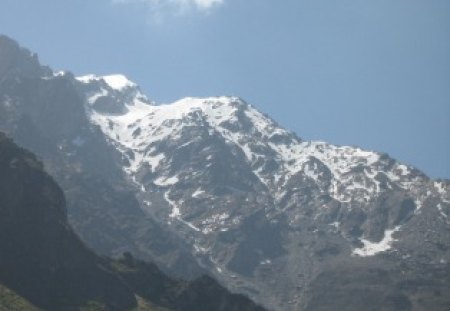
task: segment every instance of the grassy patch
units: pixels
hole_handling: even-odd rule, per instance
[[[138,307],[135,309],[129,311],[170,311],[169,309],[163,308],[159,306],[157,306],[147,301],[141,297],[137,296],[136,297],[138,303]]]
[[[41,309],[37,308],[25,299],[20,296],[11,290],[0,284],[0,311],[42,311]]]
[[[105,306],[101,303],[94,301],[89,301],[86,305],[80,308],[80,311],[105,311],[107,310]]]

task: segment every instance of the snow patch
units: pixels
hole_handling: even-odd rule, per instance
[[[397,166],[397,170],[399,171],[400,175],[405,176],[409,174],[409,170],[407,166],[403,164],[401,164]]]
[[[384,236],[382,240],[378,242],[372,242],[365,239],[361,239],[361,242],[365,245],[361,248],[358,248],[354,250],[352,254],[363,257],[372,256],[376,255],[376,254],[390,250],[392,247],[392,243],[397,240],[393,238],[393,234],[400,230],[400,226],[398,226],[393,229],[385,230]]]
[[[260,264],[263,265],[267,265],[272,263],[273,262],[269,259],[268,259],[261,261]]]
[[[90,74],[84,76],[76,77],[77,80],[82,83],[87,84],[92,82],[97,81],[103,80],[111,89],[118,91],[122,91],[127,88],[133,87],[137,87],[136,83],[133,82],[123,75],[119,74],[115,74],[103,76],[98,76]]]
[[[111,75],[103,76],[102,78],[111,88],[115,90],[122,91],[123,89],[132,87],[136,87],[136,84],[123,75],[119,74],[113,74],[115,75]]]
[[[181,213],[179,208],[174,201],[169,198],[169,191],[167,191],[164,193],[164,197],[165,199],[169,204],[172,209],[170,214],[169,215],[170,218],[179,218],[181,217]]]
[[[415,216],[416,215],[420,214],[421,211],[419,210],[423,207],[423,203],[421,199],[420,201],[420,198],[416,198],[414,201],[414,203],[416,207],[415,211],[414,212]]]
[[[191,223],[188,222],[183,219],[182,220],[180,208],[178,206],[175,201],[174,201],[169,198],[169,190],[164,193],[164,197],[167,202],[168,202],[172,209],[170,215],[169,213],[169,218],[174,219],[175,219],[189,227],[195,231],[200,232],[201,230],[197,227]]]
[[[90,94],[87,99],[87,102],[91,105],[95,104],[96,101],[100,98],[108,95],[108,92],[104,89],[102,88],[99,92],[95,92]]]
[[[195,253],[202,254],[207,254],[209,251],[209,249],[198,245],[194,243],[194,249]]]
[[[227,221],[230,217],[231,216],[227,213],[218,213],[220,214],[215,214],[210,217],[206,219],[201,223],[204,227],[202,231],[204,234],[208,234],[213,232],[218,229],[219,227],[221,231],[226,231],[229,229],[222,227],[227,224],[226,223],[226,219]]]
[[[449,216],[445,213],[444,212],[443,208],[441,203],[440,202],[437,206],[437,208],[441,216],[447,219],[448,217]]]
[[[170,186],[175,184],[179,182],[179,180],[177,176],[167,177],[161,176],[163,177],[160,177],[155,180],[154,179],[154,184],[158,185],[159,186]]]
[[[336,221],[332,223],[330,223],[330,226],[332,226],[338,230],[339,230],[340,226],[340,222]]]
[[[201,196],[201,195],[205,193],[205,191],[200,188],[198,188],[192,195],[193,198],[197,198]]]
[[[434,182],[434,187],[435,189],[441,197],[442,201],[446,203],[450,203],[450,189],[447,188],[445,183],[443,182],[438,181]]]

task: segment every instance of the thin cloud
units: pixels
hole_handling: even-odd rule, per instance
[[[224,0],[112,0],[113,3],[118,4],[141,4],[146,6],[155,14],[160,15],[169,14],[173,14],[180,15],[195,11],[206,13],[215,7],[222,5],[224,2]]]
[[[218,5],[223,4],[223,0],[191,0],[192,3],[197,6],[198,9],[207,10],[214,6]]]

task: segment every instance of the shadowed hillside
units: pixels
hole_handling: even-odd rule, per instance
[[[239,295],[232,295],[210,278],[205,277],[192,282],[173,280],[166,276],[154,265],[141,262],[136,263],[130,254],[117,261],[99,257],[83,245],[68,224],[63,193],[50,176],[46,174],[41,163],[37,161],[34,155],[18,147],[0,132],[0,281],[2,285],[0,292],[1,303],[0,310],[39,310],[31,305],[47,310],[165,310],[155,304],[176,310],[262,310],[247,299]]]

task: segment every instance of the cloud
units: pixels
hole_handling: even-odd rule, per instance
[[[223,0],[193,0],[193,1],[197,6],[198,8],[203,9],[208,9],[213,6],[215,5],[219,5],[223,3]]]
[[[190,12],[197,11],[205,13],[210,11],[214,7],[218,6],[224,3],[224,0],[112,0],[113,3],[118,4],[142,4],[147,6],[153,13],[158,15],[162,14],[173,13],[181,15]]]

